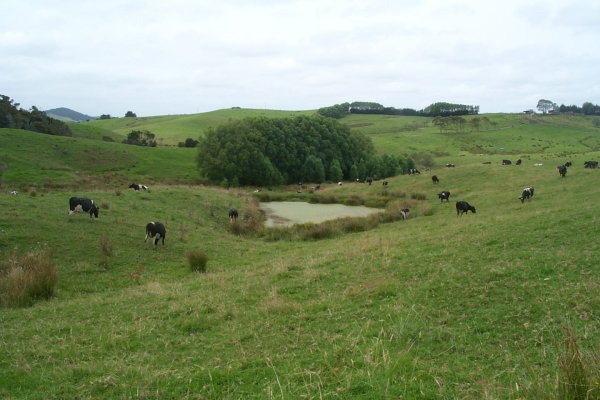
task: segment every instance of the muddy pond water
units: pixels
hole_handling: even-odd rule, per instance
[[[303,202],[265,202],[260,204],[260,208],[265,211],[267,218],[266,227],[289,226],[296,224],[309,223],[318,223],[339,218],[350,217],[363,217],[384,210],[362,206],[348,206],[340,204],[315,204]]]

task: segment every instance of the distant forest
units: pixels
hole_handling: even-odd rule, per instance
[[[354,102],[338,104],[332,106],[320,108],[317,112],[321,115],[332,118],[338,119],[350,114],[376,114],[406,116],[424,116],[429,117],[471,115],[475,115],[479,113],[479,106],[456,104],[444,102],[440,102],[434,103],[421,110],[417,110],[409,108],[403,108],[399,109],[392,107],[386,107],[378,103],[372,102]]]
[[[414,161],[393,155],[376,155],[370,138],[361,133],[352,131],[346,126],[335,120],[316,115],[274,119],[263,117],[257,117],[231,121],[225,124],[209,129],[198,145],[198,166],[208,179],[223,186],[256,185],[265,186],[303,182],[321,183],[327,181],[355,180],[370,177],[377,179],[396,175],[414,167]]]
[[[33,106],[30,111],[24,110],[19,108],[20,103],[16,103],[9,97],[4,95],[0,95],[0,128],[8,128],[28,130],[51,135],[72,136],[72,133],[68,125],[61,121],[47,116],[44,112]]]

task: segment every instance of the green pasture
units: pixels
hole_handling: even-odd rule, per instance
[[[149,192],[51,192],[34,196],[0,196],[2,211],[2,253],[48,247],[58,267],[60,279],[57,298],[26,309],[0,309],[2,352],[0,374],[0,394],[5,398],[105,398],[124,397],[195,398],[423,398],[534,398],[554,391],[563,327],[572,325],[585,351],[597,348],[600,337],[596,227],[598,223],[597,206],[588,199],[600,195],[588,182],[596,171],[574,171],[561,180],[552,168],[475,166],[446,171],[439,186],[452,190],[454,199],[466,199],[477,207],[478,213],[457,218],[452,205],[438,203],[428,176],[403,176],[390,181],[394,188],[425,192],[434,209],[433,215],[379,226],[374,230],[330,240],[303,242],[273,242],[233,236],[227,232],[227,207],[242,205],[237,194],[209,189],[163,186]],[[83,215],[67,216],[67,199],[71,194],[88,195],[104,206],[97,221]],[[168,231],[166,245],[154,251],[143,240],[145,222],[165,221]],[[184,253],[197,248],[209,254],[208,274],[200,275],[188,270]],[[100,237],[109,237],[114,249],[107,268],[100,267]],[[521,183],[536,183],[535,199],[523,205],[517,200]],[[325,187],[324,192],[382,190],[377,186],[350,184],[345,188]]]
[[[0,263],[13,254],[48,250],[60,274],[56,296],[26,308],[0,308],[0,399],[125,398],[200,399],[548,399],[559,398],[560,382],[568,381],[560,367],[564,354],[563,343],[570,329],[579,343],[589,399],[600,397],[600,309],[599,222],[600,170],[583,169],[583,160],[600,159],[599,132],[589,119],[547,119],[540,123],[517,116],[497,116],[497,130],[440,134],[432,126],[371,135],[376,144],[389,139],[389,148],[403,155],[409,143],[416,153],[433,154],[434,165],[420,174],[392,177],[386,190],[378,180],[371,185],[357,183],[323,184],[316,194],[299,193],[296,186],[274,188],[272,196],[305,199],[312,195],[346,198],[418,200],[409,220],[380,224],[374,229],[323,240],[272,240],[229,233],[228,208],[242,209],[256,188],[224,189],[193,184],[200,176],[194,165],[195,150],[164,147],[146,149],[82,138],[64,138],[0,129],[0,162],[8,164],[0,191]],[[67,217],[69,196],[88,196],[102,206],[98,220],[84,213]],[[161,221],[167,226],[166,246],[144,243],[144,226],[149,221]],[[206,274],[191,272],[185,253],[201,249],[209,256]],[[151,183],[151,191],[142,193],[122,188],[127,176]],[[476,207],[477,213],[457,217],[453,204],[462,199]],[[518,199],[524,186],[535,186],[535,197],[522,205]],[[555,167],[568,159],[574,163],[564,179],[559,177]],[[100,242],[110,242],[113,251],[104,265]],[[523,165],[501,166],[502,158],[523,158]],[[452,192],[449,203],[441,203],[436,194],[444,189]],[[80,179],[80,187],[42,184]],[[12,186],[30,188],[16,196],[7,193]],[[473,152],[472,146],[499,151]],[[455,168],[442,167],[447,161],[457,164]],[[441,183],[431,184],[434,173]]]
[[[70,124],[74,134],[88,135],[90,130],[98,129],[98,137],[102,131],[108,131],[119,137],[125,138],[132,130],[147,130],[155,134],[159,145],[176,145],[180,142],[184,142],[188,138],[197,139],[203,136],[206,129],[212,126],[217,126],[226,122],[231,119],[241,119],[247,117],[256,117],[261,116],[271,118],[277,118],[314,113],[314,111],[286,111],[231,108],[204,113],[181,115],[174,115],[128,118],[115,118],[104,120],[96,120]]]
[[[150,182],[189,183],[199,180],[199,174],[195,163],[196,153],[195,149],[166,147],[148,148],[112,142],[106,142],[83,138],[60,137],[13,129],[0,129],[0,163],[9,166],[0,177],[0,188],[26,190],[32,187],[73,187],[80,186],[123,187],[124,183],[139,182]]]

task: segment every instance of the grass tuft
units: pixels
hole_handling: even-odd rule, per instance
[[[205,252],[201,250],[192,250],[187,252],[186,256],[189,264],[192,271],[196,272],[205,273],[207,264],[208,258]]]
[[[3,263],[0,266],[0,305],[8,307],[28,306],[33,304],[34,301],[40,299],[48,299],[54,296],[58,278],[56,270],[50,252],[30,252],[20,257],[13,254]]]

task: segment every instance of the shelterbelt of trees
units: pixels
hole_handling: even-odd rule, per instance
[[[474,115],[479,114],[479,106],[467,105],[442,102],[433,103],[422,110],[417,110],[409,108],[403,108],[399,109],[392,107],[387,107],[375,102],[357,102],[347,103],[347,102],[317,109],[319,114],[328,117],[338,119],[350,114],[376,114],[391,115],[414,116],[424,116],[428,117],[445,116]]]
[[[291,118],[273,119],[263,117],[249,118],[234,121],[209,129],[198,145],[199,150],[197,159],[198,167],[210,181],[224,185],[256,185],[265,186],[303,182],[318,182],[363,179],[370,175],[374,179],[393,176],[415,166],[412,160],[390,155],[376,155],[370,138],[358,132],[353,132],[346,126],[335,120],[318,116],[299,116]]]
[[[22,129],[51,135],[72,136],[72,133],[68,125],[59,120],[49,117],[42,111],[33,106],[30,111],[24,110],[19,108],[20,103],[16,103],[8,96],[0,94],[0,128]]]

